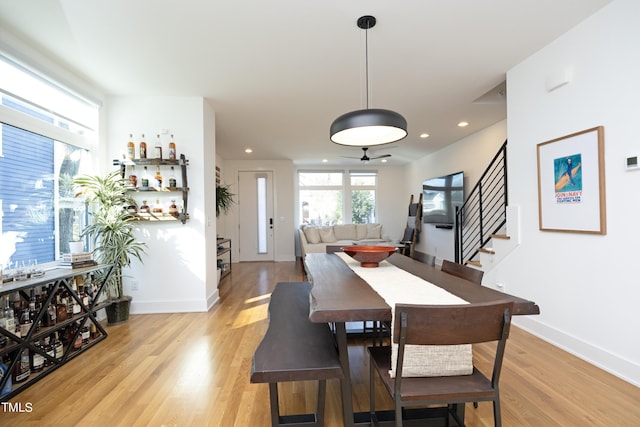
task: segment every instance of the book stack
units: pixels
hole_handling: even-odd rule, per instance
[[[58,264],[59,268],[73,269],[97,265],[97,264],[93,259],[92,252],[80,252],[82,253],[64,254],[62,256],[62,260]]]

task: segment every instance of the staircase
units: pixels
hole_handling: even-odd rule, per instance
[[[456,210],[455,237],[455,261],[464,264],[486,271],[490,270],[512,251],[520,243],[519,218],[519,207],[508,205],[507,190],[507,141],[505,141],[467,197],[464,204]]]

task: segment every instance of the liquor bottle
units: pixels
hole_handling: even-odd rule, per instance
[[[18,361],[14,364],[13,379],[13,383],[18,383],[23,382],[28,379],[31,373],[30,367],[29,348],[23,348],[21,352]]]
[[[157,134],[157,138],[155,148],[155,158],[160,159],[162,159],[162,147],[160,138],[160,134]]]
[[[159,189],[163,188],[162,187],[163,178],[159,166],[157,166],[155,177],[155,186]]]
[[[173,166],[171,166],[171,169],[169,179],[169,187],[172,188],[176,188],[177,184],[177,181],[175,175],[175,171]]]
[[[61,322],[67,319],[67,308],[66,301],[63,301],[60,294],[56,294],[56,318],[58,322]]]
[[[147,157],[147,145],[145,141],[145,136],[146,135],[142,134],[142,138],[140,143],[139,146],[140,147],[139,149],[140,159],[146,159]]]
[[[168,210],[169,215],[171,215],[175,217],[177,217],[179,216],[179,212],[175,202],[175,200],[171,200],[171,203]]]
[[[144,169],[142,177],[141,184],[143,188],[148,188],[149,186],[149,180],[147,166],[144,166]]]
[[[4,308],[3,308],[5,323],[5,329],[13,333],[15,330],[15,314],[13,309],[10,304],[9,299],[9,295],[4,295],[3,300],[4,298]]]
[[[40,308],[35,294],[35,289],[32,288],[30,291],[29,312],[29,317],[30,321],[35,327],[36,333],[40,328],[41,324],[41,320],[37,322],[36,321],[38,315],[40,310],[38,309]]]
[[[174,137],[172,133],[171,135],[171,139],[169,145],[169,159],[174,160],[176,159],[176,146],[174,140],[173,141]]]
[[[5,316],[4,309],[0,311],[0,328],[7,330],[6,325],[6,320]],[[6,336],[2,334],[0,334],[0,348],[4,348],[7,344],[8,340]],[[1,376],[0,379],[1,381]]]
[[[29,331],[31,328],[33,323],[30,316],[30,311],[28,307],[22,309],[20,319],[20,331],[21,337],[25,337],[28,335]]]
[[[52,358],[55,358],[55,350],[53,346],[51,341],[52,341],[50,337],[45,337],[44,340],[43,348],[46,354]],[[45,357],[44,358],[44,367],[47,367],[53,365],[53,362],[49,359]]]
[[[90,338],[93,339],[97,338],[99,334],[98,331],[98,330],[94,322],[92,321],[90,321]]]
[[[61,360],[63,357],[64,353],[64,349],[62,341],[60,341],[58,332],[57,330],[54,334],[53,342],[52,345],[54,349],[54,355],[56,359]]]
[[[31,372],[39,372],[43,370],[44,364],[44,356],[40,353],[30,349],[29,353],[30,359],[30,366]],[[43,349],[39,341],[34,341],[34,347],[39,349]]]
[[[71,295],[70,294],[70,299],[72,303],[72,313],[75,315],[80,313],[81,311],[81,307],[77,300]],[[72,288],[73,294],[74,292],[76,296],[78,295],[78,291],[77,284],[75,279],[73,279],[72,282]]]
[[[128,143],[127,146],[127,158],[131,160],[133,160],[135,157],[135,144],[133,141],[133,134],[130,134],[130,138]]]
[[[82,334],[78,323],[77,321],[74,325],[73,329],[75,337],[75,341],[73,343],[73,349],[77,350],[81,348],[82,346]]]
[[[89,326],[85,324],[86,325],[82,327],[81,331],[81,335],[82,345],[86,345],[89,344],[90,336],[90,330]]]
[[[2,361],[0,361],[0,384],[6,375],[8,377],[5,383],[5,385],[0,392],[0,397],[1,397],[13,391],[12,376],[9,371],[9,367],[11,363],[11,360],[9,354],[4,354],[2,357]],[[0,279],[1,281],[1,274]]]
[[[152,211],[154,214],[162,214],[163,210],[162,206],[160,203],[159,198],[158,200],[157,198],[156,203],[153,208]]]
[[[148,205],[146,200],[143,200],[142,204],[139,209],[139,212],[142,213],[150,213],[150,209]]]
[[[137,176],[135,170],[135,166],[131,166],[130,168],[129,183],[131,187],[136,188],[137,186]]]

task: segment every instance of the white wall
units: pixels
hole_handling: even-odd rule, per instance
[[[130,275],[125,284],[125,292],[133,297],[132,313],[178,312],[185,311],[206,311],[217,299],[215,260],[215,168],[215,124],[213,110],[202,97],[142,96],[112,96],[107,100],[107,157],[102,160],[106,163],[120,156],[125,149],[129,133],[133,133],[135,142],[140,141],[140,134],[145,133],[150,154],[157,134],[162,129],[167,129],[174,134],[178,154],[184,154],[189,161],[188,172],[189,195],[188,206],[190,220],[183,224],[179,222],[140,223],[138,237],[148,243],[148,252],[143,264],[136,262],[124,273]],[[151,192],[149,202],[153,203]]]
[[[422,182],[427,179],[461,171],[464,171],[464,176],[466,196],[476,183],[504,142],[507,138],[506,121],[501,121],[437,152],[416,161],[409,165],[407,169],[407,192],[419,195],[422,190]],[[454,260],[454,230],[438,229],[433,224],[423,224],[417,251],[437,256],[437,263],[440,264],[442,259]],[[511,146],[510,142],[508,150]]]
[[[521,245],[486,279],[503,281],[506,291],[536,301],[541,309],[541,315],[517,318],[516,323],[636,385],[640,385],[640,321],[637,241],[640,237],[640,171],[626,172],[624,168],[626,155],[640,153],[638,129],[640,82],[640,57],[638,53],[640,4],[637,0],[617,0],[508,72],[509,184],[510,203],[521,206]],[[539,231],[538,224],[536,144],[599,125],[604,126],[605,148],[607,233],[605,236]],[[570,83],[551,92],[544,87],[547,77],[566,68],[573,76]]]

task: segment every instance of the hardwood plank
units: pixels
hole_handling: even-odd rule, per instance
[[[33,412],[13,413],[3,410],[0,414],[0,426],[185,426],[256,427],[269,426],[268,384],[249,384],[251,358],[266,329],[268,296],[278,281],[301,281],[303,273],[300,262],[234,264],[232,272],[220,285],[221,301],[207,313],[183,313],[132,316],[128,323],[110,327],[107,339],[12,399],[11,403],[31,403]],[[504,426],[640,426],[640,389],[613,376],[513,326],[507,346],[501,384],[503,419]],[[353,379],[354,409],[365,412],[369,405],[368,365],[365,340],[352,340],[349,351]],[[280,384],[281,413],[312,412],[315,408],[316,382],[299,382]],[[339,380],[327,380],[326,427],[342,427]],[[478,410],[467,404],[466,421],[468,426],[493,426],[491,403],[480,403]],[[390,409],[394,406],[379,382],[375,395],[379,409]],[[474,356],[479,366],[485,363],[490,346],[475,346]]]

